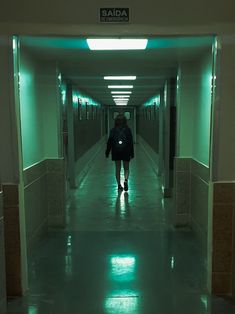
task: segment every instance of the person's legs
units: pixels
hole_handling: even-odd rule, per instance
[[[116,179],[118,186],[118,188],[121,188],[120,176],[121,166],[121,162],[120,160],[116,160],[115,163],[115,173]]]
[[[129,170],[129,161],[123,161],[124,173],[125,180],[124,183],[124,190],[127,191],[128,191],[128,186]]]
[[[129,176],[129,161],[123,161],[124,175],[125,180],[128,180]]]

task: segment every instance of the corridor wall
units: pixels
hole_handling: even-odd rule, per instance
[[[60,125],[60,109],[58,97],[59,85],[56,66],[53,64],[48,64],[37,59],[24,47],[21,47],[19,60],[20,82],[20,109],[22,144],[24,196],[27,245],[28,249],[44,234],[47,229],[48,225],[63,225],[64,215],[64,180],[63,159],[60,158],[59,134],[61,134]]]
[[[212,61],[212,48],[192,62],[185,62],[180,64],[178,73],[177,102],[178,117],[177,122],[177,154],[175,160],[175,183],[176,225],[186,224],[190,224],[200,238],[205,250],[207,246],[208,218],[208,204],[209,182],[209,167],[210,145],[211,115],[211,109],[212,101],[211,97]]]
[[[94,34],[94,29],[96,34],[103,32],[103,35],[112,34],[130,34],[131,32],[135,34],[162,34],[167,32],[172,34],[181,33],[189,33],[192,28],[196,34],[207,33],[215,33],[217,29],[223,29],[224,23],[234,23],[233,6],[233,2],[228,2],[225,7],[222,2],[209,0],[205,1],[201,0],[186,5],[185,0],[180,0],[176,2],[171,2],[171,9],[169,10],[169,2],[156,2],[148,0],[144,3],[140,0],[126,2],[126,7],[130,7],[131,17],[131,23],[119,24],[114,27],[107,25],[108,29],[99,23],[99,9],[106,6],[103,1],[95,1],[89,0],[81,4],[82,3],[72,0],[68,6],[66,1],[62,1],[59,6],[57,0],[51,0],[49,4],[46,0],[27,2],[26,10],[18,1],[14,1],[14,9],[13,11],[11,2],[4,0],[0,14],[1,29],[8,30],[17,29],[18,24],[27,33],[35,31],[39,33],[46,32],[49,34],[54,33],[69,32],[71,36],[73,34],[85,33]],[[156,12],[160,13],[156,18]],[[143,5],[145,10],[143,15]],[[47,28],[50,24],[50,29]]]
[[[5,266],[5,252],[4,243],[5,245],[4,238],[5,240],[4,233],[4,224],[3,205],[3,194],[1,186],[0,189],[0,313],[6,314],[6,280],[5,275],[6,271]]]
[[[159,102],[157,103],[154,98],[147,103],[139,107],[137,118],[137,133],[149,144],[156,154],[158,154],[159,150],[159,140],[158,136],[159,132],[159,110],[160,100],[160,94],[156,95],[156,99],[158,99],[159,97]]]
[[[103,112],[102,105],[94,99],[82,91],[78,88],[74,86],[72,89],[72,116],[69,123],[73,123],[72,129],[69,130],[73,132],[73,134],[67,134],[72,137],[69,145],[74,145],[73,151],[74,169],[71,164],[69,166],[70,170],[70,177],[74,176],[74,187],[78,186],[80,181],[84,175],[88,172],[95,157],[99,150],[103,148],[104,140],[102,126],[105,122],[101,120],[104,118],[102,112]],[[69,102],[68,98],[66,102]],[[69,162],[71,163],[71,157]]]
[[[1,120],[0,127],[0,202],[0,289],[0,309],[1,313],[5,313],[6,307],[6,294],[10,289],[12,294],[19,291],[18,275],[23,277],[20,268],[15,266],[21,259],[23,255],[20,251],[19,224],[19,213],[20,209],[18,195],[18,189],[20,178],[19,171],[20,167],[19,148],[18,125],[17,117],[18,115],[18,108],[15,102],[15,87],[14,62],[14,48],[12,38],[5,36],[0,36],[0,83],[1,87],[0,100],[0,116]]]
[[[212,134],[212,154],[211,165],[213,166],[212,171],[211,198],[210,225],[211,231],[209,241],[209,250],[208,267],[211,271],[211,284],[213,293],[227,295],[235,297],[235,161],[235,138],[234,123],[235,109],[234,102],[235,94],[234,81],[235,61],[234,57],[235,51],[235,35],[230,36],[222,36],[218,38],[219,47],[217,57],[217,63],[216,85],[213,121],[214,128]]]

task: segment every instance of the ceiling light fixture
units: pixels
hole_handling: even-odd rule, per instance
[[[88,46],[90,50],[141,50],[146,49],[146,48],[148,41],[147,39],[116,39],[118,38],[112,39],[104,39],[98,38],[100,39],[93,39],[90,38],[86,39]]]
[[[127,98],[131,97],[129,96],[131,95],[112,95],[112,97],[117,99],[118,98],[124,98],[122,99]]]
[[[104,80],[136,80],[136,76],[104,76]]]
[[[132,92],[130,91],[111,91],[111,94],[132,94]]]
[[[113,88],[115,89],[118,88],[116,89],[120,88],[118,89],[124,88],[124,89],[128,88],[132,89],[133,87],[133,85],[108,85],[108,88],[110,89]]]
[[[122,104],[126,105],[128,102],[115,102],[115,104]]]
[[[112,100],[116,101],[120,101],[118,102],[123,101],[129,101],[129,99],[125,98],[116,98]]]

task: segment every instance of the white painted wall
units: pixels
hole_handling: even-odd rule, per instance
[[[216,98],[214,120],[213,149],[213,181],[235,181],[235,113],[235,106],[234,102],[235,96],[235,85],[234,81],[235,65],[235,36],[224,36],[219,38],[218,72],[216,82],[217,87],[216,90]]]
[[[210,50],[201,57],[193,62],[186,62],[181,64],[178,71],[177,94],[177,108],[178,112],[177,129],[177,156],[182,157],[190,157],[209,167],[209,161],[211,112],[211,88],[212,66],[212,54]]]
[[[14,80],[13,57],[12,40],[4,36],[0,36],[0,84],[1,88],[0,93],[0,161],[0,182],[5,183],[19,183],[19,169],[18,146],[17,124],[15,104],[14,97]]]
[[[41,108],[43,116],[42,122],[43,136],[43,158],[59,158],[59,140],[61,136],[60,129],[60,108],[59,89],[58,85],[59,83],[55,64],[39,64],[38,71],[38,75],[37,98],[39,103],[39,107]]]
[[[16,1],[1,0],[0,21],[3,23],[1,29],[12,29],[12,20],[17,26],[20,22],[26,33],[32,32],[33,27],[29,28],[28,24],[37,25],[37,31],[42,32],[49,31],[48,26],[50,23],[54,30],[61,32],[61,26],[67,23],[67,29],[70,28],[74,33],[82,31],[84,34],[84,28],[91,34],[103,32],[103,34],[108,33],[122,32],[127,34],[135,30],[135,33],[146,33],[146,30],[150,28],[150,33],[152,30],[151,26],[156,26],[156,30],[160,35],[163,27],[167,28],[171,27],[177,31],[177,27],[185,32],[189,31],[189,26],[198,27],[198,33],[205,31],[208,32],[207,26],[211,26],[213,29],[220,27],[223,22],[234,23],[234,5],[232,1],[227,1],[225,6],[220,0],[209,0],[205,1],[201,0],[188,2],[184,0],[174,1],[163,1],[147,0],[144,2],[141,0],[126,0],[125,2],[118,0],[113,3],[107,0],[100,0],[94,1],[90,0],[84,1],[70,0],[68,6],[68,1],[64,0],[57,1],[53,0],[48,1],[44,0],[38,1],[34,0],[28,1],[23,5],[20,1]],[[106,29],[99,22],[99,7],[130,7],[130,25],[118,25],[117,27],[112,25]],[[62,31],[67,32],[64,28]]]
[[[195,64],[198,71],[197,81],[197,91],[195,94],[195,99],[193,119],[194,123],[193,145],[192,150],[192,157],[205,165],[209,166],[210,133],[211,125],[211,109],[212,103],[211,94],[212,86],[211,88],[212,76],[212,53],[208,52],[204,57]]]
[[[26,50],[21,49],[20,60],[20,98],[21,120],[22,137],[23,163],[24,168],[32,165],[46,158],[57,158],[59,154],[59,139],[58,134],[60,126],[60,118],[58,92],[58,80],[56,74],[56,66],[52,65],[42,64],[34,59]]]
[[[24,168],[28,167],[37,162],[43,160],[44,153],[43,148],[43,131],[42,124],[43,112],[38,101],[37,96],[37,74],[36,65],[30,55],[23,50],[22,49],[20,56],[20,110],[21,120],[22,142],[23,160],[23,164]]]
[[[194,80],[193,75],[194,69],[192,63],[185,62],[180,64],[178,72],[177,83],[177,156],[182,157],[192,157],[192,148],[193,128],[194,122],[193,118],[194,102],[194,97],[192,97],[194,93]]]

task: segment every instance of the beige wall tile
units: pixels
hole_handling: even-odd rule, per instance
[[[1,218],[0,221],[0,311],[1,309],[0,313],[5,313],[6,307],[6,289],[5,266],[5,250],[4,233],[4,229],[3,218]]]
[[[219,183],[219,182],[214,184],[214,200],[213,198],[214,203],[233,203],[235,200],[235,187],[234,183]]]
[[[231,280],[231,273],[224,273],[214,272],[212,275],[212,293],[216,295],[230,295],[231,293],[231,289],[232,285]]]

